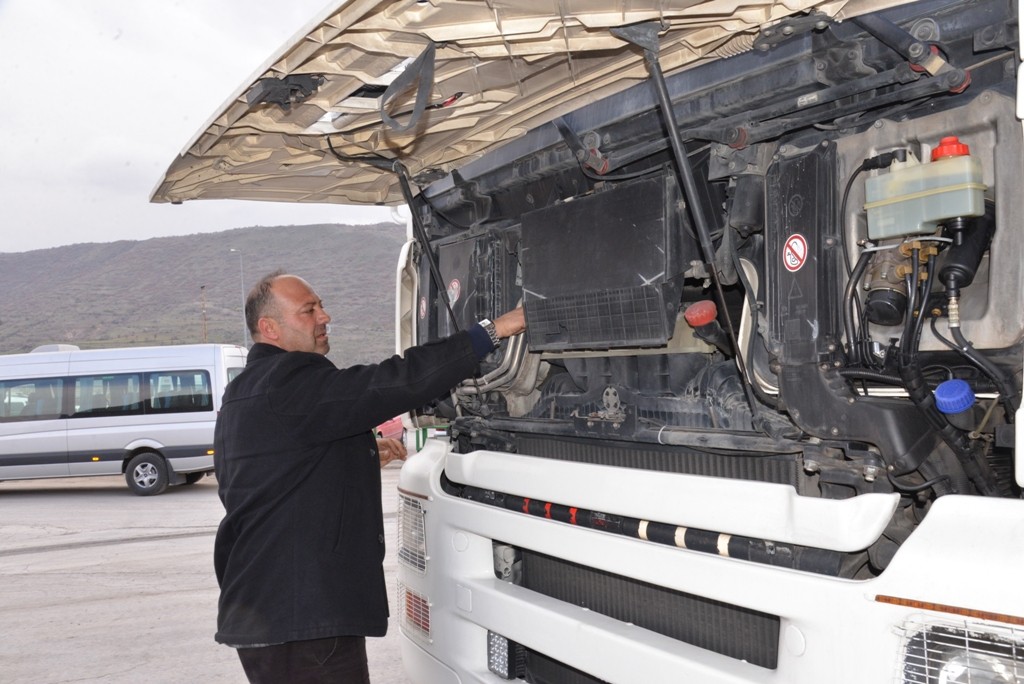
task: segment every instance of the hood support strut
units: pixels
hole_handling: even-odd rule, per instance
[[[393,165],[393,169],[398,177],[403,196],[410,211],[414,233],[421,247],[423,254],[427,261],[431,277],[437,290],[437,297],[444,303],[454,330],[458,332],[461,328],[452,308],[436,257],[430,246],[429,240],[421,218],[415,208],[414,198],[406,167],[396,160]]]
[[[655,90],[675,161],[675,165],[698,237],[706,269],[715,284],[716,294],[732,345],[736,353],[735,360],[743,382],[745,396],[751,410],[752,419],[755,426],[760,424],[758,406],[750,386],[737,336],[726,305],[722,284],[715,266],[715,251],[692,167],[684,146],[658,55],[659,46],[658,35],[661,25],[655,21],[641,24],[612,28],[611,34],[642,49],[650,72],[650,80]]]

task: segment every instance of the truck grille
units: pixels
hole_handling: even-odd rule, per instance
[[[522,586],[542,594],[707,650],[771,669],[777,666],[780,619],[776,616],[661,587],[587,567],[523,549]]]

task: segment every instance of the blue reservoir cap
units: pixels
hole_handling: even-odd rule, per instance
[[[971,408],[975,402],[975,396],[970,386],[966,381],[959,379],[951,379],[943,382],[937,386],[934,393],[938,410],[943,413],[949,415],[956,414]]]

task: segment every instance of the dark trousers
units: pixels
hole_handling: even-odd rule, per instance
[[[343,636],[329,638],[291,642],[272,646],[236,649],[246,675],[251,684],[370,684],[364,637]]]

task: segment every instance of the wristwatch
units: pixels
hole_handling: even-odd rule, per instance
[[[478,323],[487,333],[491,341],[494,348],[498,348],[500,339],[497,332],[495,324],[488,319],[481,319]]]

